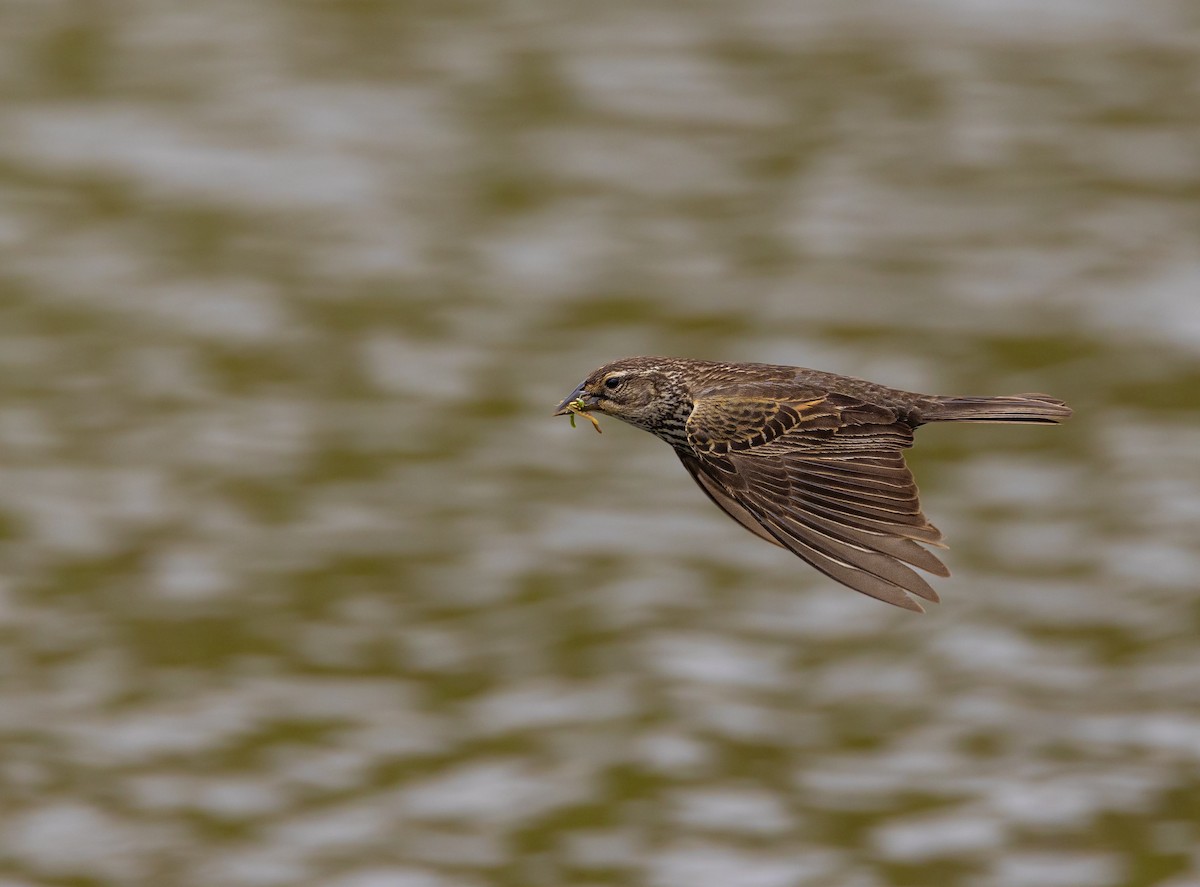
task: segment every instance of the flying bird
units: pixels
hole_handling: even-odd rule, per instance
[[[594,370],[559,406],[554,415],[583,415],[599,428],[592,413],[606,414],[649,432],[670,444],[693,479],[717,506],[756,536],[791,551],[827,576],[855,590],[908,610],[924,611],[912,595],[936,603],[939,596],[914,567],[936,576],[949,576],[948,568],[925,545],[944,549],[943,536],[923,515],[914,479],[903,458],[919,425],[942,421],[1058,424],[1073,413],[1062,401],[1043,394],[956,397],[917,394],[850,377],[799,367],[750,363],[735,364],[664,357],[630,357]]]

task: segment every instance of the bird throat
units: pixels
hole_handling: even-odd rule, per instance
[[[687,428],[687,422],[692,412],[694,405],[690,397],[663,397],[659,401],[663,408],[646,427],[646,429],[677,449],[689,448]]]

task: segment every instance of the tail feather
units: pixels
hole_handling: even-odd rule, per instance
[[[984,397],[937,397],[921,410],[921,421],[966,421],[1012,423],[1056,424],[1070,417],[1073,411],[1062,401],[1043,394],[1023,394],[1019,395]]]

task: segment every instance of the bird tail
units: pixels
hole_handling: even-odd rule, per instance
[[[1023,394],[1008,396],[976,397],[935,397],[921,409],[921,420],[925,422],[938,421],[959,421],[1048,424],[1057,424],[1072,416],[1072,410],[1062,401],[1043,394]]]

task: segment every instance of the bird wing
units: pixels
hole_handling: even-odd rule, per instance
[[[711,499],[735,520],[758,536],[788,549],[830,577],[858,591],[910,610],[924,609],[908,593],[936,602],[939,596],[911,566],[943,577],[950,574],[942,562],[919,543],[941,547],[942,534],[923,516],[913,476],[903,461],[903,450],[912,445],[912,428],[891,409],[841,394],[821,394],[808,399],[789,399],[738,392],[697,396],[687,427],[690,450],[678,450],[683,465]]]

